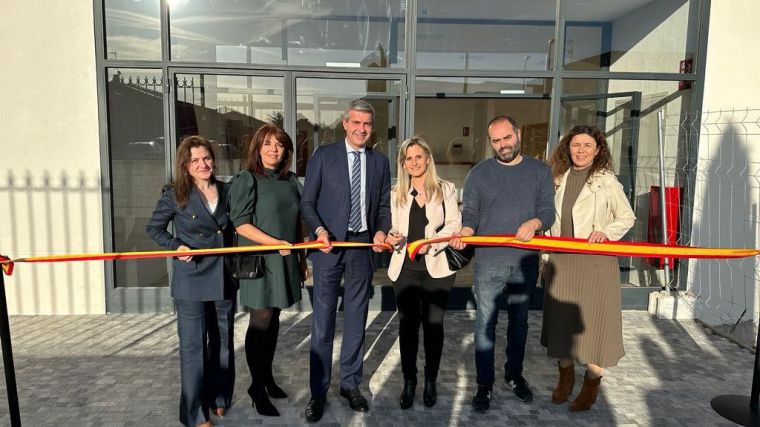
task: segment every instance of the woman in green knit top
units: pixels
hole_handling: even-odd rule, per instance
[[[268,124],[259,128],[252,139],[248,153],[248,167],[233,179],[230,188],[230,218],[239,236],[238,246],[286,244],[302,241],[301,219],[299,213],[301,185],[296,176],[290,169],[293,151],[293,141],[284,131],[276,126]],[[252,384],[248,390],[254,407],[261,415],[280,416],[269,398],[284,398],[288,396],[273,380],[272,365],[278,337],[280,311],[301,300],[301,283],[306,273],[304,253],[300,252],[282,251],[264,255],[265,276],[261,278],[252,280],[240,280],[240,302],[250,310],[250,317],[245,342],[246,359],[252,376]]]

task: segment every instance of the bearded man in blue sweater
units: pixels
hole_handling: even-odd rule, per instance
[[[461,236],[501,234],[515,234],[518,240],[530,241],[538,231],[547,230],[555,220],[554,185],[550,169],[544,162],[521,155],[520,129],[514,119],[508,116],[497,116],[488,123],[488,136],[495,156],[479,163],[470,171],[465,181],[463,195]],[[533,395],[522,373],[527,336],[529,300],[538,278],[539,255],[537,251],[502,247],[477,247],[475,251],[473,288],[477,305],[475,340],[475,356],[478,388],[472,402],[474,412],[483,413],[488,412],[495,377],[494,360],[495,335],[498,316],[498,302],[502,295],[506,295],[508,318],[505,375],[506,386],[523,402],[531,402]],[[466,246],[458,237],[449,243],[456,249],[462,249]]]

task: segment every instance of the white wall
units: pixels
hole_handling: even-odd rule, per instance
[[[755,0],[734,0],[730,2],[713,1],[711,8],[702,119],[692,244],[702,245],[754,248],[760,247],[758,236],[758,206],[760,202],[760,186],[758,165],[760,161],[760,133],[757,124],[760,120],[760,74],[756,72],[760,64],[760,59],[751,46],[760,38],[760,29],[756,19],[760,14],[760,3]],[[755,332],[752,320],[757,321],[760,297],[757,258],[732,261],[693,261],[690,265],[688,291],[697,297],[695,310],[698,317],[709,324],[728,331],[739,321],[732,333],[737,339],[749,344],[754,344]]]
[[[4,17],[0,31],[0,50],[3,60],[0,70],[0,123],[4,137],[0,165],[0,252],[11,257],[102,251],[103,244],[96,78],[92,1],[56,2],[31,0],[0,2],[0,16]],[[6,279],[9,309],[12,314],[80,314],[105,312],[104,275],[102,262],[63,264],[17,264],[15,273]]]

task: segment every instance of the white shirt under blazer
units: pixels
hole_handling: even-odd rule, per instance
[[[445,206],[446,219],[444,213],[443,205],[438,201],[432,202],[428,200],[424,207],[428,223],[425,228],[425,238],[447,237],[460,230],[461,226],[461,214],[458,207],[455,184],[441,179],[441,184]],[[426,255],[418,255],[425,257],[427,270],[431,277],[438,278],[449,276],[456,272],[449,269],[447,260],[443,249],[448,245],[447,241],[436,244],[432,244],[430,249]],[[412,203],[417,203],[411,195],[412,188],[408,188],[408,202],[398,207],[395,202],[396,196],[395,189],[391,190],[391,206],[392,228],[407,236],[409,227],[409,215]],[[404,262],[404,257],[408,257],[405,245],[401,252],[393,252],[388,269],[388,276],[393,281],[397,280]],[[442,224],[443,226],[440,231],[436,231]]]

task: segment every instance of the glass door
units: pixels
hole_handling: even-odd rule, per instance
[[[406,85],[403,78],[379,76],[370,78],[306,75],[296,77],[296,132],[297,160],[296,170],[299,177],[305,176],[307,162],[314,150],[320,146],[344,140],[345,134],[342,124],[342,117],[346,106],[350,101],[360,98],[369,102],[375,108],[375,117],[373,129],[368,145],[390,158],[391,178],[395,177],[395,165],[396,149],[400,140],[399,129],[404,129],[404,120],[405,112],[404,97]]]
[[[192,135],[200,135],[206,137],[214,148],[216,156],[216,175],[225,182],[244,167],[250,140],[259,127],[268,123],[275,124],[284,128],[286,112],[285,113],[284,77],[280,75],[244,75],[195,72],[176,72],[171,74],[173,86],[173,120],[172,124],[174,148],[186,137]]]

